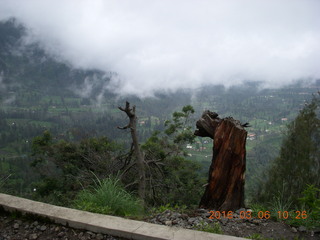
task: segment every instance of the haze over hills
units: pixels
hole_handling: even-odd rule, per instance
[[[151,1],[141,0],[139,4],[128,1],[123,5],[113,0],[98,0],[94,2],[87,0],[82,0],[81,3],[49,0],[45,2],[11,0],[13,1],[1,1],[0,21],[13,16],[26,26],[24,42],[31,44],[36,43],[50,55],[77,68],[84,69],[98,69],[108,74],[111,81],[103,85],[120,95],[133,94],[140,96],[151,96],[157,91],[175,91],[182,88],[195,89],[209,84],[229,86],[239,85],[245,81],[261,81],[265,87],[286,86],[300,79],[316,80],[320,77],[318,65],[319,60],[319,2],[315,0],[300,1],[296,0],[288,0],[261,2],[254,2],[246,0],[225,2],[217,1],[177,1],[173,4],[166,1]],[[118,73],[109,75],[110,71]]]
[[[320,87],[320,81],[304,81],[279,89],[261,89],[261,83],[249,81],[237,86],[227,88],[222,85],[212,85],[192,90],[188,89],[171,92],[156,91],[153,97],[140,98],[133,95],[116,95],[110,88],[106,87],[112,75],[117,75],[112,72],[107,73],[96,69],[87,70],[76,68],[49,55],[37,43],[26,44],[24,40],[26,29],[14,18],[0,23],[0,100],[1,104],[0,115],[0,147],[1,157],[4,162],[17,156],[26,156],[30,150],[30,145],[32,138],[40,134],[46,129],[50,130],[56,138],[75,141],[92,136],[106,136],[111,139],[120,141],[125,144],[129,144],[130,140],[126,134],[115,127],[125,125],[126,120],[117,108],[127,100],[136,105],[139,119],[139,133],[141,142],[148,138],[154,130],[164,130],[164,120],[170,119],[171,113],[190,103],[195,109],[194,119],[201,115],[203,110],[208,109],[218,112],[222,117],[232,116],[244,122],[249,122],[252,127],[248,129],[249,135],[247,146],[248,156],[248,186],[254,186],[253,178],[259,176],[269,161],[275,157],[279,149],[282,135],[286,124],[296,116],[305,103]],[[189,158],[200,162],[203,166],[203,175],[207,170],[210,162],[211,148],[208,140],[198,139],[189,151]],[[3,162],[2,171],[9,171],[6,166]],[[24,164],[15,162],[11,164]]]
[[[136,216],[155,207],[159,210],[180,208],[190,210],[197,208],[201,196],[218,203],[225,194],[217,190],[219,201],[210,199],[214,194],[204,194],[212,185],[206,185],[210,164],[221,151],[211,138],[201,138],[194,135],[195,124],[205,109],[217,112],[220,118],[234,117],[247,129],[246,151],[238,141],[225,149],[221,164],[228,167],[213,167],[217,174],[224,177],[223,184],[235,185],[227,182],[237,175],[230,173],[231,168],[241,170],[237,183],[243,182],[245,168],[245,199],[237,186],[234,190],[241,206],[254,209],[247,214],[263,213],[262,218],[277,218],[296,227],[319,229],[320,217],[319,145],[320,141],[319,117],[320,95],[320,24],[320,2],[316,0],[275,0],[263,1],[237,0],[224,1],[208,0],[169,1],[163,0],[147,1],[88,0],[72,1],[50,0],[42,1],[0,0],[0,191],[41,201],[98,213]],[[132,127],[131,109],[122,109],[126,101],[136,106],[137,127]],[[243,157],[241,163],[229,168],[228,158],[234,155]],[[217,221],[203,227],[210,231],[225,221]],[[227,135],[225,128],[221,135],[227,143],[235,134]],[[231,150],[234,145],[241,145],[241,154]],[[294,212],[299,212],[303,221],[294,216]],[[247,228],[254,224],[245,218]],[[205,207],[219,208],[220,204]],[[208,117],[208,126],[212,123]]]

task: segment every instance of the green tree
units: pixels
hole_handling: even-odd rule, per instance
[[[174,112],[172,115],[172,120],[167,120],[165,123],[166,128],[165,132],[167,135],[172,137],[175,144],[179,144],[179,148],[182,144],[189,143],[193,143],[195,138],[195,135],[193,134],[192,127],[190,124],[191,122],[191,116],[194,112],[194,108],[190,105],[189,105],[182,107],[182,111],[178,112]]]
[[[158,205],[168,204],[193,205],[198,204],[200,198],[203,190],[202,184],[206,181],[199,175],[200,165],[184,158],[185,152],[184,150],[187,143],[193,143],[195,137],[192,130],[191,123],[191,115],[195,112],[192,106],[188,105],[188,106],[183,107],[181,112],[174,112],[172,115],[172,120],[166,121],[166,128],[164,132],[156,132],[143,144],[142,148],[145,153],[145,160],[148,167],[147,175],[148,185],[147,197],[149,201],[149,204]]]
[[[42,135],[34,138],[32,144],[32,156],[34,160],[32,164],[40,175],[40,181],[34,184],[36,190],[36,197],[44,201],[52,202],[58,204],[64,204],[69,202],[75,196],[78,191],[84,187],[91,186],[94,182],[94,174],[100,179],[106,178],[110,175],[116,174],[123,166],[124,159],[120,146],[104,137],[83,139],[81,142],[75,143],[62,140],[58,141],[53,139],[49,131],[45,131]]]
[[[280,151],[280,155],[274,161],[268,172],[269,179],[266,183],[259,197],[262,201],[271,201],[275,198],[285,198],[286,201],[291,202],[296,205],[300,204],[298,200],[307,185],[313,185],[318,188],[320,187],[320,118],[319,120],[320,93],[316,96],[314,96],[311,102],[306,104],[294,121],[289,124],[286,136],[284,137]]]

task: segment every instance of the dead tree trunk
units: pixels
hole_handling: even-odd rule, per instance
[[[245,159],[246,155],[245,145],[246,143],[247,131],[243,128],[249,125],[247,123],[242,125],[240,122],[230,117],[222,119],[219,118],[217,113],[205,111],[202,116],[197,122],[196,125],[198,129],[194,132],[196,136],[209,137],[214,140],[212,162],[209,171],[209,177],[205,192],[200,202],[200,207],[209,209],[213,209],[223,211],[232,211],[244,207],[244,188],[246,163]]]
[[[145,169],[144,158],[143,154],[140,148],[136,127],[137,123],[137,118],[135,112],[135,106],[133,106],[131,110],[130,106],[130,102],[126,102],[126,104],[125,108],[119,107],[118,108],[122,111],[126,113],[129,118],[129,122],[127,126],[123,127],[117,127],[120,129],[126,129],[130,128],[131,136],[135,154],[136,156],[136,162],[138,170],[138,194],[141,200],[144,202],[145,197],[146,179]]]

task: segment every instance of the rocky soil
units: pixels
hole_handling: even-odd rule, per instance
[[[293,227],[281,222],[276,222],[271,220],[250,218],[251,219],[241,219],[239,215],[240,211],[246,211],[246,209],[240,209],[234,213],[230,219],[229,218],[209,219],[211,214],[206,209],[198,209],[197,211],[187,214],[166,210],[164,213],[158,214],[147,220],[148,222],[170,226],[182,227],[189,229],[203,229],[209,226],[213,227],[218,225],[224,234],[240,237],[245,237],[256,236],[256,239],[263,239],[260,237],[271,239],[298,239],[311,240],[320,239],[320,230],[309,231],[304,227],[301,226],[297,228]]]
[[[33,220],[25,218],[17,217],[19,218],[14,218],[2,212],[0,215],[0,240],[89,240],[93,239],[98,240],[126,240],[122,238],[118,238],[107,235],[94,233],[89,231],[84,231],[62,226],[61,225],[49,223],[45,221],[37,220]]]
[[[188,214],[167,210],[162,213],[151,216],[144,221],[152,223],[170,226],[179,227],[190,229],[196,229],[205,228],[209,226],[217,226],[222,230],[223,234],[241,237],[258,236],[266,238],[279,239],[296,239],[313,240],[320,239],[320,230],[310,231],[303,227],[295,228],[282,223],[264,219],[241,219],[237,212],[233,215],[232,219],[225,218],[215,219],[209,219],[210,215],[206,209],[199,209]],[[124,239],[87,231],[83,230],[79,230],[39,220],[16,217],[14,218],[2,212],[0,215],[0,240],[16,240],[20,239],[33,240],[39,239],[40,240],[86,240],[93,239],[102,240],[126,240]],[[263,238],[254,238],[258,240]]]

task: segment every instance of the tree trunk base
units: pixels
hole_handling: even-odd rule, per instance
[[[214,139],[214,143],[212,161],[209,171],[209,177],[205,192],[199,204],[201,208],[212,209],[222,211],[233,211],[244,207],[244,191],[246,160],[246,152],[245,148],[247,135],[247,132],[244,127],[240,122],[230,117],[222,119],[218,118],[218,114],[207,111],[202,114],[202,118],[197,123],[198,130],[196,130],[195,135],[200,136],[208,136]]]

